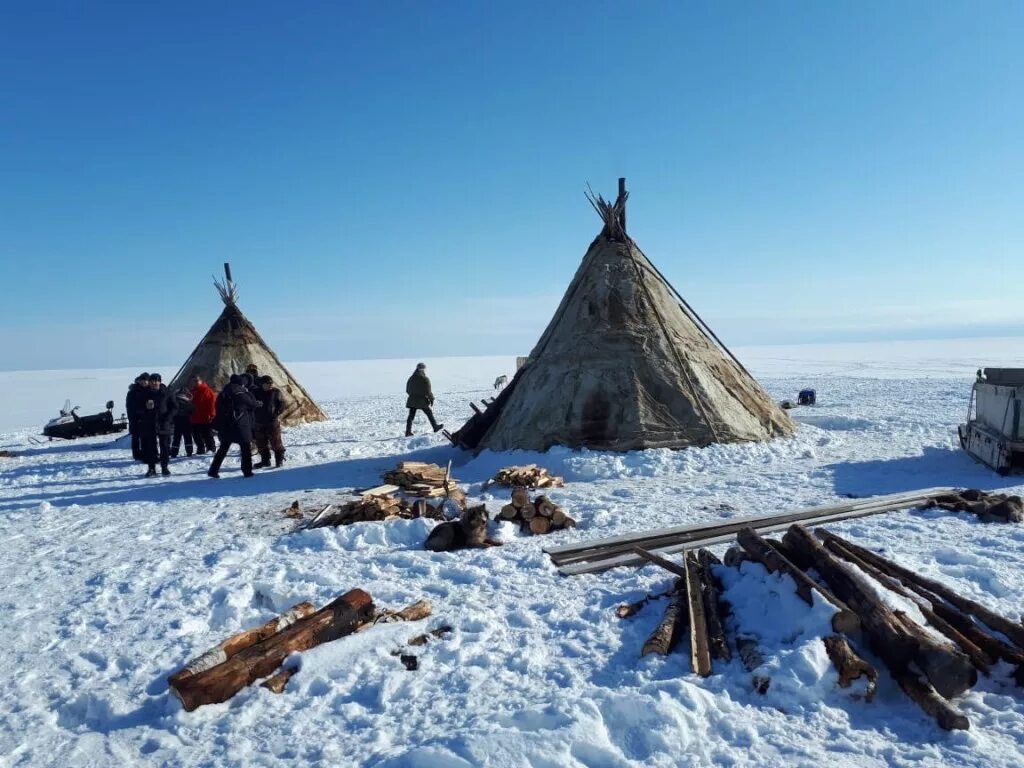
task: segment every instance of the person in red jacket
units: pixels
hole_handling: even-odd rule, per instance
[[[216,404],[217,394],[198,376],[193,376],[190,380],[192,399],[194,409],[191,417],[193,437],[197,455],[216,451],[216,446],[213,436],[212,424],[216,416]]]

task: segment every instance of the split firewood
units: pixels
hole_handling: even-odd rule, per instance
[[[432,604],[426,600],[420,600],[401,610],[394,610],[382,609],[376,613],[366,627],[360,627],[360,632],[371,626],[382,623],[389,623],[419,621],[430,616],[432,612]]]
[[[261,684],[261,687],[265,688],[276,694],[282,694],[287,684],[299,669],[293,667],[280,670]]]
[[[308,602],[301,602],[262,625],[233,635],[206,652],[188,662],[185,667],[168,678],[168,683],[173,687],[193,676],[226,661],[240,652],[266,639],[315,612],[315,606]]]
[[[691,647],[691,663],[693,672],[702,677],[710,676],[712,669],[707,625],[703,602],[699,565],[693,552],[687,549],[684,558],[686,575],[685,581],[689,619]]]
[[[869,703],[873,698],[875,693],[878,674],[874,667],[857,653],[843,636],[838,634],[834,634],[822,638],[829,657],[839,674],[839,686],[843,688],[850,687],[853,681],[863,676],[868,680],[864,699]]]
[[[838,609],[832,618],[833,631],[849,634],[858,632],[861,624],[855,613],[831,592],[810,578],[804,571],[789,560],[751,528],[744,528],[737,533],[737,541],[750,557],[764,565],[770,572],[779,572],[790,576],[795,584],[797,594],[809,605],[813,605],[813,593],[817,592],[825,600]]]
[[[181,701],[186,711],[191,711],[202,705],[225,702],[248,685],[275,672],[290,654],[303,651],[352,633],[374,614],[374,606],[371,596],[363,590],[356,589],[348,592],[314,613],[300,619],[290,626],[240,651],[223,662],[184,678],[171,681],[171,689]]]
[[[978,602],[963,596],[939,582],[915,572],[826,530],[819,528],[821,537],[826,541],[835,541],[845,548],[913,589],[918,587],[940,597],[965,614],[973,615],[991,629],[1004,634],[1019,648],[1024,649],[1024,625],[1001,616]]]
[[[454,500],[464,507],[466,498],[465,492],[458,487],[458,481],[451,477],[450,470],[436,464],[409,461],[399,463],[396,469],[385,472],[382,479],[385,483],[399,486],[407,495],[425,497],[445,497]]]
[[[563,478],[554,476],[546,469],[534,464],[523,466],[512,466],[501,469],[486,485],[495,484],[510,487],[538,488],[559,487],[565,486]]]
[[[721,588],[719,581],[712,571],[712,567],[721,563],[715,555],[705,549],[698,550],[697,558],[700,569],[705,611],[711,653],[714,659],[730,660],[732,656],[726,636],[724,625],[724,617],[727,612],[720,598]]]
[[[684,581],[679,578],[666,606],[664,614],[661,620],[644,644],[641,651],[641,657],[654,653],[664,656],[668,654],[678,642],[689,623],[689,615],[687,598]]]
[[[873,651],[895,672],[905,672],[912,663],[921,669],[937,692],[948,699],[962,693],[975,684],[978,673],[971,660],[949,641],[939,640],[912,621],[906,621],[878,596],[865,575],[854,567],[846,565],[830,552],[803,526],[793,524],[784,537],[786,542],[814,564],[815,569],[829,585],[836,595],[858,614]]]

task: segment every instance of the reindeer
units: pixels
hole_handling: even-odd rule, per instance
[[[500,389],[504,387],[507,383],[507,375],[501,375],[495,379],[494,385],[494,389]]]

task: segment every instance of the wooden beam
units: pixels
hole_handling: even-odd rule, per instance
[[[690,622],[691,660],[692,671],[702,677],[710,676],[712,669],[708,633],[701,586],[699,565],[693,552],[688,550],[684,557],[686,573],[685,582]]]

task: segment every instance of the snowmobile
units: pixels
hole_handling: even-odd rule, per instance
[[[1024,472],[1024,420],[1021,415],[1024,410],[1024,369],[1000,368],[988,368],[978,371],[976,380],[972,389],[966,422],[958,427],[961,446],[966,452],[1001,475]]]
[[[76,413],[80,406],[72,408],[69,399],[60,411],[60,416],[49,421],[43,428],[43,436],[53,439],[70,439],[121,432],[127,429],[127,419],[123,416],[115,420],[113,414],[114,402],[109,400],[106,404],[106,411],[92,415],[80,416]]]

